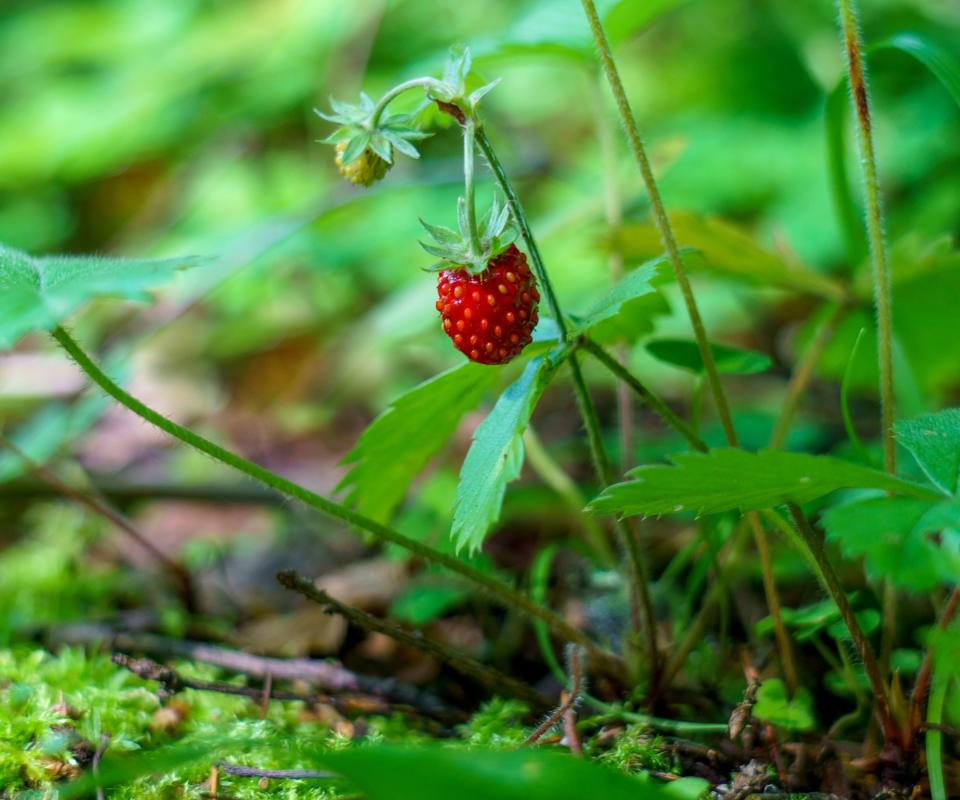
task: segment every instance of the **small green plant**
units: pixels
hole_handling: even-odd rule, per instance
[[[942,800],[942,716],[957,696],[956,662],[942,656],[955,648],[960,568],[960,408],[896,419],[894,277],[888,252],[862,40],[852,0],[839,0],[843,47],[862,164],[872,293],[852,271],[829,277],[783,259],[723,224],[669,215],[600,14],[593,0],[581,0],[592,38],[649,201],[654,227],[615,230],[610,246],[621,257],[655,251],[616,279],[610,291],[573,312],[562,306],[520,196],[488,133],[482,101],[499,81],[482,82],[466,49],[454,48],[440,77],[415,77],[354,104],[339,102],[320,116],[338,126],[328,137],[340,175],[363,188],[385,180],[398,155],[416,158],[430,120],[445,114],[462,133],[464,194],[450,211],[458,230],[424,221],[436,263],[440,327],[467,361],[401,395],[368,427],[346,458],[339,503],[261,466],[168,418],[132,395],[64,328],[70,315],[96,296],[136,299],[200,259],[136,260],[32,256],[10,248],[0,249],[0,346],[11,347],[29,332],[48,332],[86,375],[113,399],[157,429],[266,486],[460,580],[442,600],[460,601],[467,586],[535,627],[545,663],[565,678],[554,649],[573,644],[602,688],[598,698],[572,688],[557,714],[569,745],[579,734],[570,714],[576,701],[604,721],[633,722],[599,758],[623,773],[673,773],[683,766],[649,730],[696,734],[728,730],[726,719],[665,719],[660,709],[696,717],[677,680],[703,652],[705,632],[752,540],[770,614],[754,630],[759,639],[771,633],[777,655],[761,682],[745,681],[748,699],[724,698],[748,723],[777,751],[776,735],[857,733],[875,780],[907,791],[927,779]],[[323,736],[300,742],[296,760],[330,768],[373,798],[447,796],[471,780],[465,799],[515,783],[512,796],[558,800],[581,780],[599,797],[669,796],[661,786],[550,752],[515,751],[525,739],[526,705],[495,699],[458,730],[473,753],[458,747],[397,748],[374,741],[349,749]],[[492,568],[480,553],[501,518],[507,492],[527,462],[574,503],[580,496],[563,471],[540,446],[529,426],[542,395],[565,378],[571,385],[594,475],[582,540],[547,544],[529,593]],[[711,342],[690,275],[703,261],[728,278],[792,293],[800,299],[810,336],[793,364],[780,414],[766,440],[750,436],[727,395],[726,376],[764,375],[773,363],[764,354]],[[875,307],[882,469],[846,453],[786,451],[799,405],[839,326],[870,314]],[[2,696],[11,726],[0,766],[14,788],[40,785],[50,777],[51,762],[78,767],[70,736],[56,728],[67,719],[44,686],[29,685],[19,656],[7,654],[8,682]],[[448,536],[439,545],[397,530],[393,520],[415,481],[471,412],[496,393],[487,417],[476,426],[459,475]],[[671,432],[673,452],[621,470],[612,456],[584,364],[601,368],[626,396],[648,407]],[[604,613],[620,627],[603,637],[547,604],[550,564],[563,548],[608,571],[600,577],[629,597],[625,614]],[[87,712],[73,733],[91,742],[109,717],[113,750],[132,750],[162,740],[143,726],[157,699],[93,662],[77,664],[77,680],[111,684],[105,712]],[[665,573],[690,576],[682,614],[668,618],[638,519],[668,518],[695,530],[694,539]],[[896,623],[898,592],[921,595],[936,591],[942,608],[935,637],[915,655],[913,691],[905,698],[895,653],[906,663]],[[632,345],[693,376],[689,415],[678,414],[621,356]],[[808,567],[828,599],[799,610],[781,603],[776,556],[785,549],[775,531],[791,546],[789,560]],[[284,736],[307,736],[291,718],[252,720],[238,700],[233,731],[275,750]],[[827,689],[857,704],[853,712],[819,721],[812,692],[820,685],[797,665],[800,648],[828,671]],[[666,313],[668,286],[677,289],[693,338],[649,338],[655,322]],[[837,555],[845,568],[861,560],[880,603],[852,595]],[[477,154],[496,185],[487,215],[477,215]],[[899,43],[950,83],[959,74],[915,41]],[[418,112],[391,115],[390,104],[409,91],[423,94]],[[853,433],[846,396],[853,344],[836,409]],[[198,741],[218,727],[212,715],[198,714],[192,732]],[[707,396],[719,427],[719,436],[706,433]],[[178,771],[153,791],[172,789],[187,779]],[[876,724],[881,742],[879,754],[868,753]],[[931,263],[957,258],[947,247]],[[686,675],[709,684],[713,675]],[[687,784],[696,797],[704,786]]]

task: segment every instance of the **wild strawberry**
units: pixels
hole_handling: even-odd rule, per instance
[[[322,141],[337,146],[335,159],[339,173],[353,184],[368,187],[384,177],[394,163],[397,151],[416,159],[420,156],[413,142],[429,136],[414,125],[414,114],[388,114],[379,109],[365,93],[361,93],[359,103],[354,104],[330,100],[334,113],[329,115],[316,109],[318,116],[340,126]]]
[[[471,274],[465,269],[446,269],[439,273],[437,309],[441,314],[443,329],[452,340],[455,347],[473,361],[484,364],[503,364],[513,359],[530,343],[532,332],[537,323],[539,294],[524,254],[512,243],[507,249],[491,259],[481,274]]]
[[[509,206],[501,207],[495,195],[488,215],[478,223],[475,237],[469,235],[469,212],[464,198],[460,198],[458,209],[459,232],[422,222],[437,244],[421,243],[426,251],[442,259],[432,267],[439,271],[437,308],[441,316],[443,329],[460,351],[473,361],[484,364],[503,364],[513,359],[530,343],[538,318],[539,291],[524,254],[504,236],[509,220]]]
[[[384,177],[391,167],[390,163],[382,158],[369,148],[364,149],[359,156],[350,161],[345,163],[343,158],[347,145],[347,141],[341,141],[335,146],[336,153],[335,160],[340,174],[353,184],[368,187]]]

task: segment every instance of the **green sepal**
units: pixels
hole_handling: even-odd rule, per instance
[[[442,226],[434,226],[421,219],[424,227],[433,238],[437,244],[421,244],[427,252],[442,259],[441,263],[433,265],[432,270],[449,268],[453,266],[467,270],[471,274],[480,274],[486,269],[490,261],[502,252],[515,239],[515,232],[508,228],[510,217],[509,207],[500,203],[499,197],[495,194],[488,213],[478,221],[480,240],[480,253],[473,253],[470,243],[466,204],[464,197],[458,198],[458,232]]]
[[[341,159],[344,165],[348,164],[360,157],[363,153],[371,144],[371,136],[368,132],[363,132],[350,139],[342,154]]]

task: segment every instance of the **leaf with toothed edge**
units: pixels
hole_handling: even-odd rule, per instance
[[[498,376],[497,372],[475,364],[466,363],[424,382],[392,402],[388,408],[370,424],[342,462],[351,468],[337,488],[348,492],[347,500],[362,513],[385,523],[403,499],[414,478],[451,437],[463,416],[478,405],[484,394],[493,387]]]
[[[735,510],[744,511],[765,509],[789,502],[806,503],[842,488],[870,488],[926,499],[936,499],[942,496],[928,488],[873,469],[832,457],[769,450],[753,453],[725,447],[705,453],[686,453],[670,457],[671,464],[642,466],[628,473],[633,480],[612,485],[589,504],[593,510],[628,516],[654,516],[685,511],[706,514]]]
[[[519,476],[524,456],[522,435],[528,424],[534,408],[547,385],[562,362],[562,349],[557,349],[545,355],[536,357],[529,362],[520,377],[503,392],[489,415],[478,427],[461,470],[454,505],[454,515],[451,536],[458,550],[466,548],[472,551],[479,549],[486,535],[499,517],[507,483]]]
[[[129,259],[92,256],[57,256],[35,257],[0,244],[0,348],[10,347],[29,331],[51,331],[87,302],[98,297],[113,297],[144,301],[150,298],[148,291],[168,280],[179,270],[202,263],[205,259],[194,257],[174,259]]]
[[[901,420],[895,423],[895,435],[900,444],[908,450],[930,480],[946,493],[957,494],[960,471],[960,408],[952,408],[910,420]]]

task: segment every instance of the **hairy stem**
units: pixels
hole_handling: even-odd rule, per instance
[[[411,89],[420,88],[427,90],[434,88],[442,88],[442,82],[432,77],[419,77],[401,83],[386,92],[379,100],[371,113],[369,120],[368,127],[372,130],[376,128],[382,115],[388,106],[395,98]]]
[[[892,715],[887,687],[882,677],[874,651],[860,625],[844,591],[837,574],[827,556],[822,536],[815,531],[801,509],[793,502],[787,505],[797,529],[817,563],[824,586],[834,601],[851,636],[855,647],[864,667],[875,696],[877,714],[887,745],[901,745],[901,733]]]
[[[894,408],[893,333],[891,275],[886,245],[884,219],[878,174],[863,46],[855,0],[838,0],[839,14],[846,57],[853,110],[857,125],[858,142],[866,211],[866,220],[874,283],[874,300],[878,342],[883,443],[885,469],[892,474],[896,470],[895,444],[893,436]]]
[[[149,423],[188,445],[272,488],[326,514],[368,532],[383,541],[395,544],[427,561],[444,567],[470,581],[506,608],[515,608],[532,617],[543,620],[559,637],[584,646],[599,667],[618,673],[622,672],[622,665],[616,657],[604,650],[554,612],[534,603],[522,593],[507,584],[421,542],[410,538],[369,518],[355,512],[231,452],[165,417],[135,398],[111,380],[63,328],[56,328],[52,336],[78,365],[106,394]]]
[[[472,116],[467,116],[463,125],[464,160],[465,203],[471,254],[474,259],[480,257],[482,251],[476,213],[474,182],[474,160],[476,121]]]
[[[530,256],[533,268],[564,341],[568,341],[569,333],[562,310],[544,265],[542,257],[521,203],[482,126],[476,133],[476,141],[488,162],[511,210],[512,217],[520,232]],[[647,644],[647,656],[652,673],[657,674],[658,656],[656,641],[656,622],[647,578],[648,572],[643,552],[623,522],[618,520],[614,526],[629,557],[633,592],[644,618],[643,623]],[[605,486],[614,482],[615,476],[604,450],[599,420],[577,358],[577,353],[572,351],[569,360],[578,407],[586,429],[593,465],[598,478]]]
[[[581,0],[583,5],[607,80],[614,97],[618,111],[625,129],[630,148],[637,162],[651,204],[656,225],[662,242],[672,266],[686,306],[717,411],[727,439],[732,446],[737,446],[738,441],[726,398],[708,341],[705,328],[683,263],[672,227],[668,217],[644,146],[609,44],[593,0]]]
[[[894,398],[893,331],[891,274],[886,244],[884,219],[877,165],[863,45],[855,0],[837,0],[844,48],[846,56],[852,105],[856,123],[866,214],[867,230],[874,285],[874,300],[879,362],[882,436],[885,470],[892,474],[896,468],[896,451],[894,437]],[[888,579],[883,586],[883,621],[881,647],[881,666],[886,673],[895,638],[897,602],[895,586]]]

